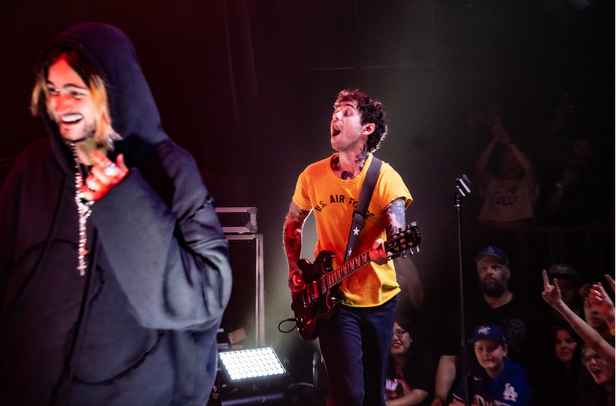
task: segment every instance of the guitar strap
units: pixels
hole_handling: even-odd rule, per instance
[[[353,221],[351,225],[345,256],[344,262],[347,262],[352,251],[355,245],[360,232],[364,225],[367,209],[372,196],[382,163],[382,161],[374,156],[367,171],[362,187],[357,207],[353,214]]]

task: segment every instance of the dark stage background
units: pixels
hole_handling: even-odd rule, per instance
[[[177,1],[5,0],[0,3],[0,71],[4,91],[0,111],[0,162],[3,176],[15,156],[32,140],[44,136],[42,124],[28,113],[35,61],[48,40],[75,23],[90,21],[105,22],[118,26],[132,39],[157,102],[167,134],[194,155],[219,205],[258,207],[258,230],[264,237],[265,309],[266,344],[273,346],[298,377],[309,379],[314,343],[303,343],[296,334],[278,333],[277,322],[291,316],[287,271],[281,240],[282,226],[299,172],[308,164],[330,155],[329,125],[334,99],[342,88],[359,88],[384,103],[389,119],[389,135],[377,154],[400,172],[416,200],[407,211],[408,221],[417,221],[423,237],[422,252],[413,258],[422,280],[425,300],[421,315],[434,327],[449,311],[457,294],[457,240],[454,179],[465,172],[474,181],[473,165],[487,138],[475,139],[469,135],[468,116],[491,103],[500,103],[510,135],[539,166],[544,155],[543,144],[554,109],[565,90],[573,93],[586,107],[586,115],[608,161],[614,160],[614,1],[600,0],[580,11],[559,0],[389,0],[298,0],[187,0]],[[464,257],[470,284],[474,284],[472,258],[483,243],[474,231],[481,201],[475,192],[463,203]],[[541,269],[551,264],[528,256],[513,269],[513,288],[537,299]],[[595,263],[595,274],[613,273],[613,242],[609,242]],[[305,258],[312,258],[313,222],[307,222]],[[614,195],[614,182],[606,183],[606,193]],[[426,336],[437,335],[428,328]]]

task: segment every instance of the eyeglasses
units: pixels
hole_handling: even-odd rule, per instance
[[[602,361],[602,358],[596,353],[591,355],[582,357],[582,362],[585,366],[586,365],[592,362],[591,361],[597,364],[601,361]]]

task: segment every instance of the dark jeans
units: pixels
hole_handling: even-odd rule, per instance
[[[385,383],[388,355],[390,351],[395,313],[397,296],[379,307],[357,308],[339,305],[334,314],[329,320],[323,320],[319,337],[320,349],[327,368],[330,390],[327,406],[363,406],[375,406],[384,405]]]

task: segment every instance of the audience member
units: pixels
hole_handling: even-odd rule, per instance
[[[592,350],[598,354],[614,369],[614,364],[615,354],[613,345],[607,341],[605,336],[598,331],[593,326],[599,327],[601,329],[599,317],[597,317],[587,309],[593,307],[587,299],[585,301],[585,310],[586,322],[577,315],[563,302],[559,284],[557,279],[553,279],[553,285],[551,285],[545,270],[543,270],[544,288],[542,293],[542,297],[567,320],[576,332]]]
[[[571,141],[567,134],[577,131],[581,126],[580,106],[572,92],[566,91],[561,96],[555,105],[554,114],[550,122],[545,141],[544,159],[546,164],[550,165],[554,162],[561,161],[567,159]]]
[[[538,311],[528,300],[510,291],[508,285],[511,274],[509,256],[499,247],[488,246],[477,255],[476,260],[479,283],[482,294],[479,298],[470,298],[465,305],[464,324],[466,339],[475,326],[486,324],[498,325],[504,332],[508,346],[508,357],[514,362],[523,366],[530,373],[535,364],[533,359],[541,347],[542,325]],[[460,336],[460,309],[454,312],[450,328],[439,359],[435,381],[435,396],[432,406],[446,405],[455,379],[459,376]],[[471,352],[469,358],[473,356]]]
[[[398,300],[396,304],[396,312],[401,314],[408,319],[411,320],[416,327],[422,315],[424,293],[423,284],[418,271],[410,256],[399,256],[393,260],[396,272],[396,278],[401,290],[398,296]]]
[[[613,190],[614,180],[613,162],[609,164],[599,159],[597,142],[584,133],[576,133],[572,138],[568,160],[555,163],[553,167],[546,176],[546,184],[544,188],[546,193],[546,208],[547,224],[555,226],[613,226],[614,214],[614,198],[613,193],[605,193]]]
[[[531,161],[512,141],[503,126],[500,117],[496,117],[493,130],[493,138],[480,155],[476,164],[476,170],[479,182],[479,194],[485,201],[477,219],[484,225],[501,228],[532,225],[534,221],[534,205],[539,193],[538,184]],[[496,158],[496,165],[492,170],[489,166],[490,160]],[[494,152],[499,145],[498,151]]]
[[[472,337],[469,341],[472,345],[480,367],[475,366],[468,380],[468,394],[465,389],[462,380],[455,391],[452,405],[460,406],[465,404],[467,395],[472,405],[508,405],[525,406],[533,404],[534,396],[528,376],[522,367],[507,359],[508,349],[507,341],[501,329],[495,325],[482,325],[474,329]]]
[[[541,375],[542,379],[535,386],[538,397],[538,404],[542,406],[577,406],[577,399],[581,368],[581,355],[582,341],[580,337],[575,333],[569,325],[559,327],[555,330],[554,339],[554,351],[542,358],[542,365],[544,368]]]
[[[398,314],[394,325],[386,384],[386,406],[405,406],[429,404],[428,399],[434,383],[435,364],[430,354],[418,345],[413,325],[409,320]]]
[[[591,387],[581,393],[577,404],[585,406],[613,406],[615,403],[614,389],[615,389],[614,377],[615,377],[613,364],[610,366],[607,361],[588,345],[584,345],[582,352],[583,356],[582,361],[598,387]]]
[[[593,289],[594,284],[586,283],[580,289],[580,294],[583,299],[584,320],[606,340],[613,342],[613,335],[611,332],[605,317],[599,310],[598,308],[593,305],[590,294]],[[610,305],[613,309],[613,305],[607,294],[606,297],[609,302],[604,301],[602,308],[609,308]],[[611,316],[613,319],[613,310],[611,312]],[[607,314],[611,311],[606,310]]]
[[[588,301],[595,310],[603,316],[612,337],[615,335],[615,313],[614,304],[600,282],[593,285],[589,292],[587,299]],[[614,281],[611,276],[606,274],[605,276],[613,289],[614,285]]]
[[[563,301],[571,310],[581,317],[583,316],[583,302],[579,292],[581,281],[580,273],[572,266],[564,263],[559,263],[551,266],[548,270],[548,275],[549,279],[558,279],[560,289]],[[550,306],[550,322],[553,328],[557,328],[563,326],[568,326],[569,324],[559,312]]]

